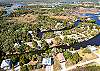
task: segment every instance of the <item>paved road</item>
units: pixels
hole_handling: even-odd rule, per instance
[[[100,61],[100,58],[98,58],[96,59],[90,60],[82,63],[76,64],[67,68],[67,71],[70,70],[74,69],[78,66],[82,66],[93,62],[98,62],[99,59]]]

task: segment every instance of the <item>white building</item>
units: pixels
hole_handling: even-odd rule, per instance
[[[12,65],[11,59],[5,59],[7,60],[3,60],[1,64],[1,68],[5,70],[10,70],[11,69],[11,65]]]
[[[94,46],[89,45],[86,47],[92,51],[92,52],[97,50],[98,49]]]
[[[49,58],[43,58],[42,63],[44,65],[46,65],[45,71],[53,71],[52,58],[51,57]]]
[[[45,39],[45,41],[49,44],[51,44],[53,39],[55,38],[51,38],[49,39]]]
[[[54,34],[59,35],[61,35],[62,31],[54,31]]]

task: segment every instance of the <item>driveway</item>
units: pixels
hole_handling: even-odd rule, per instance
[[[49,66],[46,66],[45,71],[53,71],[53,65]]]
[[[67,69],[66,70],[65,62],[61,63],[60,62],[61,67],[61,71],[66,71]]]

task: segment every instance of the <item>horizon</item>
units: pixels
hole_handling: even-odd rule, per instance
[[[96,2],[97,3],[99,1],[100,1],[100,0],[96,0],[95,1],[93,0],[5,0],[7,1],[3,0],[0,0],[1,3],[16,3],[25,2],[26,3],[31,2],[35,3],[33,2],[41,2],[45,3],[54,2],[69,2],[67,3],[74,2],[80,2],[78,1],[82,2],[82,1],[86,2],[90,1],[88,2]]]

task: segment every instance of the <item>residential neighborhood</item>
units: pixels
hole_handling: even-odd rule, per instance
[[[16,1],[18,0],[10,1],[4,1],[0,0],[0,56],[0,71],[100,71],[100,18],[99,20],[100,14],[100,5],[99,1],[95,2],[91,0],[85,1],[87,0],[82,0],[68,1],[70,0],[62,1],[55,1],[57,0],[50,1],[46,0],[48,1],[42,0],[44,1],[35,1],[30,0],[29,2],[22,0],[24,1]]]

